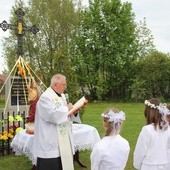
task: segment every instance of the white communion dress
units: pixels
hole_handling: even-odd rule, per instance
[[[133,163],[135,168],[139,170],[170,170],[168,167],[167,169],[168,163],[168,147],[167,149],[168,143],[168,138],[170,137],[170,133],[169,129],[164,131],[160,130],[155,130],[155,128],[153,124],[151,124],[143,127],[142,130],[139,135],[136,146],[134,152],[134,159]]]
[[[125,167],[127,162],[130,150],[129,142],[121,136],[119,134],[117,135],[111,136],[107,136],[105,137],[95,145],[93,149],[90,157],[91,159],[91,170],[124,170]]]

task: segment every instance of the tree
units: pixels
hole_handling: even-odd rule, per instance
[[[116,0],[112,1],[108,0],[93,0],[95,1],[90,1],[89,8],[85,9],[82,19],[81,26],[78,32],[76,42],[74,54],[74,58],[72,58],[72,62],[75,63],[77,62],[77,66],[75,69],[78,74],[78,81],[84,92],[89,91],[92,99],[106,99],[121,98],[125,97],[127,90],[128,86],[130,82],[128,77],[132,75],[131,74],[133,69],[133,62],[137,49],[135,43],[136,38],[134,33],[135,31],[134,15],[132,12],[132,8],[130,3],[124,3],[122,4],[120,0]]]
[[[140,82],[146,81],[145,82],[141,87],[142,88],[146,90],[145,97],[145,98],[158,97],[163,97],[168,99],[170,96],[169,97],[170,91],[170,60],[169,55],[156,51],[155,51],[144,57],[140,59],[137,66],[140,71],[139,72],[136,76],[137,78],[141,80]]]
[[[147,28],[146,19],[145,17],[142,22],[141,20],[139,23],[136,23],[136,28],[135,32],[136,36],[136,43],[138,51],[138,57],[142,57],[146,56],[152,52],[155,51],[155,47],[154,42],[153,44],[154,39],[153,35],[152,35],[150,30]]]

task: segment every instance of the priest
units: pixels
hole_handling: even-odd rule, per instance
[[[35,122],[34,141],[33,146],[34,154],[37,158],[37,165],[36,163],[37,170],[74,170],[73,161],[74,150],[73,145],[73,141],[71,125],[71,121],[68,115],[69,110],[73,108],[72,103],[67,103],[64,93],[67,87],[66,77],[62,74],[57,74],[52,77],[50,86],[40,97],[38,103],[37,101],[36,110]]]

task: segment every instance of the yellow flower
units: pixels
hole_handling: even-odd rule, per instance
[[[18,121],[22,121],[23,120],[21,116],[22,115],[18,115],[14,118]]]
[[[10,128],[9,131],[9,133],[13,134],[14,132],[12,128]]]
[[[7,131],[3,131],[3,135],[7,135],[9,133]]]
[[[16,134],[20,132],[20,131],[24,129],[22,127],[18,127],[15,132],[16,132]]]
[[[8,133],[8,137],[12,139],[14,136],[10,133]]]
[[[3,140],[7,140],[8,138],[8,136],[6,135],[2,135],[1,138]]]
[[[14,120],[14,117],[10,115],[8,118],[8,119],[11,124]]]

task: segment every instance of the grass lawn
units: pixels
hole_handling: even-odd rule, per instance
[[[102,122],[101,113],[108,109],[108,108],[115,107],[125,112],[126,114],[126,119],[124,123],[122,128],[121,135],[129,141],[131,149],[130,155],[128,161],[126,168],[126,170],[134,170],[133,165],[133,153],[137,138],[140,132],[142,127],[145,123],[143,112],[144,108],[144,104],[142,103],[90,103],[85,107],[85,111],[82,118],[82,123],[91,125],[92,126],[96,127],[101,137],[103,137],[104,133],[103,127],[102,126]],[[22,156],[18,156],[10,155],[11,156],[0,157],[0,170],[31,170],[32,165],[30,161],[26,157]],[[83,151],[81,152],[80,153],[80,160],[87,166],[86,170],[90,170],[90,151]],[[84,169],[80,167],[76,162],[75,164],[75,170],[81,170]]]

